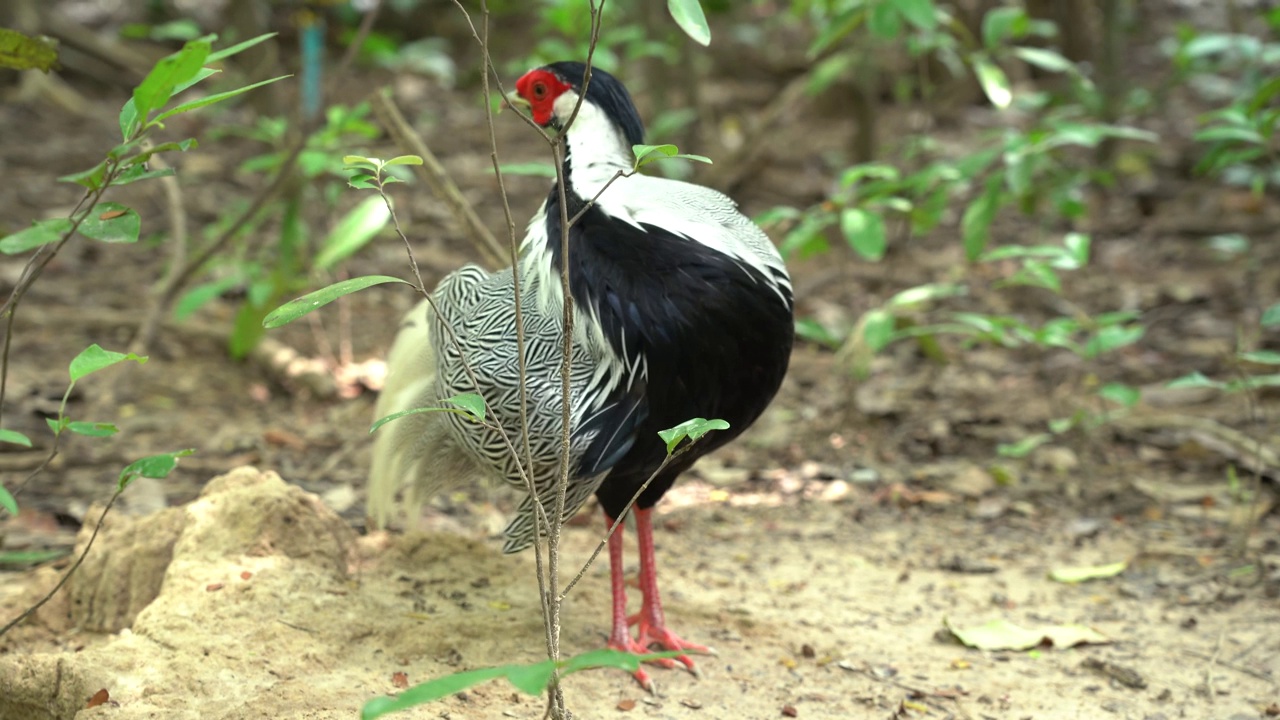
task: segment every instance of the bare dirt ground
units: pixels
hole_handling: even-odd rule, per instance
[[[777,404],[740,442],[698,466],[663,503],[658,556],[672,624],[684,636],[716,646],[719,656],[698,659],[703,677],[657,669],[658,696],[649,698],[622,672],[596,671],[571,676],[564,691],[577,717],[734,718],[1259,718],[1280,715],[1280,526],[1270,468],[1249,473],[1251,451],[1219,430],[1235,427],[1269,448],[1276,439],[1274,395],[1245,400],[1160,391],[1163,381],[1196,369],[1222,377],[1239,326],[1280,296],[1274,198],[1241,210],[1236,195],[1177,175],[1171,160],[1161,165],[1166,198],[1148,217],[1120,190],[1093,226],[1097,260],[1065,290],[1092,313],[1124,306],[1146,310],[1150,330],[1139,346],[1086,366],[1072,356],[949,346],[942,365],[904,344],[876,361],[870,379],[854,384],[828,351],[802,344]],[[220,340],[235,306],[231,297],[164,331],[145,366],[118,367],[83,384],[70,405],[77,417],[116,422],[123,432],[110,441],[75,440],[19,496],[24,514],[0,524],[3,549],[70,548],[124,464],[143,454],[195,447],[169,480],[130,487],[68,589],[30,621],[0,638],[0,718],[352,718],[365,700],[448,672],[539,659],[543,646],[531,555],[504,557],[490,538],[512,503],[503,493],[447,497],[408,532],[363,534],[362,494],[372,393],[342,400],[258,363],[228,361]],[[50,269],[20,310],[5,424],[36,438],[65,388],[65,363],[89,342],[122,349],[167,256],[163,246],[140,245],[69,250]],[[2,105],[0,211],[10,226],[64,213],[78,198],[51,178],[86,166],[113,141],[111,118],[125,95],[102,90],[99,117],[70,120],[53,108]],[[903,288],[951,277],[963,263],[954,237],[897,246],[882,265],[862,265],[842,252],[793,266],[802,312],[846,322]],[[502,225],[474,98],[428,86],[404,101],[491,228]],[[345,308],[271,336],[309,358],[346,343],[358,362],[382,355],[411,296],[377,290],[354,296]],[[813,161],[830,139],[830,120],[796,117],[789,149],[735,192],[751,214],[778,202],[811,203],[823,189]],[[1151,390],[1129,419],[1059,440],[1023,460],[996,457],[995,446],[1037,431],[1105,380],[1122,380]],[[233,172],[249,148],[227,139],[176,159],[192,226],[208,224],[261,180]],[[425,189],[399,191],[406,225],[429,283],[473,255],[463,234]],[[1032,628],[1081,623],[1106,636],[1106,644],[1010,651],[966,649],[944,631],[997,619]],[[575,653],[600,647],[607,631],[607,568],[594,565],[569,600],[563,646]],[[496,682],[411,713],[407,717],[538,718],[543,704]],[[16,616],[67,572],[69,557],[39,568],[0,574],[0,622]],[[350,274],[404,272],[403,248],[387,238],[351,262]],[[147,231],[164,231],[165,205],[159,187],[139,184],[116,197],[140,210]],[[984,291],[965,302],[1038,316],[1058,310],[1044,297]],[[602,536],[591,513],[566,529],[565,561],[577,568]],[[1049,570],[1121,562],[1130,566],[1116,578],[1072,586],[1048,579]],[[1256,250],[1247,261],[1220,258],[1202,240],[1225,231],[1249,234]],[[6,487],[15,487],[47,452],[47,447],[0,454]],[[538,157],[538,146],[514,120],[503,120],[500,138],[512,161]],[[511,202],[518,218],[533,212],[546,181],[517,178]],[[1229,488],[1227,465],[1238,465],[1244,494]],[[20,264],[9,261],[0,283],[12,284]],[[101,689],[109,699],[86,710]]]

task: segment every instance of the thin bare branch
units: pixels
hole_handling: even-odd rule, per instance
[[[2,636],[36,612],[53,597],[57,594],[79,567],[87,556],[93,545],[110,510],[123,491],[123,487],[118,487],[104,508],[84,549],[73,564],[63,575],[55,586],[39,600],[10,622],[0,629],[0,636]]]
[[[503,266],[503,247],[479,218],[472,206],[418,133],[409,124],[393,101],[382,90],[371,94],[370,99],[374,112],[400,148],[401,152],[417,155],[423,159],[424,163],[413,168],[418,177],[430,187],[435,195],[446,204],[454,218],[466,231],[485,262],[492,269]]]

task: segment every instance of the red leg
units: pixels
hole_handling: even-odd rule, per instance
[[[610,563],[612,602],[612,629],[607,647],[637,654],[649,654],[651,645],[657,645],[664,650],[687,651],[698,653],[715,653],[710,648],[683,640],[667,628],[657,585],[655,557],[651,521],[651,510],[636,509],[635,513],[640,549],[640,564],[639,583],[643,598],[641,611],[630,618],[626,612],[626,594],[624,572],[624,556],[623,525],[619,526],[608,541]],[[697,675],[697,670],[693,660],[682,654],[673,659],[667,658],[649,661],[666,668],[675,668],[677,660]],[[654,691],[654,685],[647,672],[642,667],[633,674],[644,689]],[[633,640],[629,630],[630,624],[638,624],[638,636]],[[612,527],[614,520],[605,513],[607,524]]]
[[[624,572],[624,545],[623,534],[625,525],[620,524],[608,540],[612,599],[612,629],[607,647],[621,651],[642,654],[647,652],[646,648],[637,644],[630,636],[629,621],[626,611],[626,594]],[[641,686],[650,691],[654,691],[654,686],[647,672],[642,668],[635,671],[634,676]],[[605,513],[607,527],[612,527],[615,520]]]
[[[655,643],[664,650],[689,651],[697,653],[714,653],[710,648],[684,640],[667,628],[658,588],[651,519],[652,509],[635,509],[640,562],[639,583],[643,597],[642,608],[636,619],[638,626],[637,645],[646,648]],[[674,658],[697,675],[696,666],[690,658],[683,654]],[[675,667],[671,660],[659,661],[665,667]]]

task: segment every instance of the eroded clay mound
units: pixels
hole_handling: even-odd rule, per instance
[[[502,559],[464,539],[446,538],[403,541],[389,553],[403,578],[379,578],[388,588],[360,587],[357,535],[314,495],[283,482],[278,475],[242,467],[210,482],[195,502],[142,518],[110,516],[88,557],[62,595],[33,621],[58,636],[61,651],[0,655],[0,719],[34,720],[94,717],[128,718],[352,717],[366,698],[391,689],[391,666],[423,655],[458,656],[458,650],[403,631],[437,610],[430,601],[405,598],[430,584],[421,575],[483,573],[485,592],[502,594],[502,581],[489,585],[489,575],[511,575],[510,569],[487,572],[483,562],[460,568],[451,558]],[[100,708],[86,709],[86,699],[105,688],[111,700]],[[30,600],[46,590],[57,577],[49,572],[45,587],[32,589]],[[406,608],[420,604],[423,617],[406,619]],[[82,548],[92,525],[90,521],[78,542]],[[467,630],[467,623],[451,623],[455,632]]]

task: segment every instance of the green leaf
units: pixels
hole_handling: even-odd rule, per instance
[[[61,549],[27,550],[18,550],[0,551],[0,566],[15,567],[29,567],[67,556],[71,551],[70,547]],[[3,488],[0,488],[0,494],[3,494]]]
[[[381,195],[375,195],[367,198],[339,220],[324,242],[314,261],[315,266],[321,270],[330,271],[339,263],[353,255],[372,240],[390,221],[391,213]]]
[[[553,164],[545,162],[528,162],[524,163],[517,163],[501,164],[500,169],[503,174],[517,176],[529,176],[551,178],[556,178],[556,170]]]
[[[422,683],[408,689],[394,697],[380,697],[367,701],[361,711],[361,720],[373,720],[387,714],[448,697],[480,683],[505,676],[512,666],[485,668],[452,674]]]
[[[471,414],[481,422],[483,422],[486,416],[486,409],[484,400],[480,395],[472,393],[464,393],[447,398],[442,401],[456,405]]]
[[[990,240],[990,227],[999,208],[1001,191],[1001,184],[999,176],[993,176],[988,181],[984,192],[967,207],[962,217],[961,228],[963,245],[967,260],[972,262],[978,259]]]
[[[184,321],[206,304],[231,289],[243,285],[246,281],[246,276],[242,271],[231,275],[199,285],[186,292],[174,305],[173,314],[174,321]]]
[[[127,140],[131,135],[136,124],[140,122],[145,124],[151,112],[160,108],[167,103],[179,85],[193,79],[200,71],[211,50],[211,42],[207,37],[187,42],[181,50],[160,60],[133,93],[134,111],[137,117],[128,127],[124,126],[122,112],[122,135]]]
[[[1099,388],[1097,394],[1101,397],[1116,403],[1124,407],[1132,407],[1137,404],[1141,397],[1141,390],[1132,386],[1121,383],[1108,383]]]
[[[96,190],[100,187],[106,171],[107,163],[105,159],[90,169],[68,175],[59,177],[58,180],[62,182],[69,182],[81,185],[90,190]]]
[[[893,309],[904,308],[935,300],[967,295],[968,289],[966,285],[951,283],[930,283],[909,288],[897,293],[884,303],[884,307]]]
[[[1212,142],[1237,141],[1260,145],[1265,144],[1266,140],[1256,130],[1247,127],[1229,126],[1214,126],[1196,132],[1192,138],[1197,142]]]
[[[58,66],[58,40],[42,36],[28,36],[18,31],[6,28],[0,28],[0,67],[18,70],[37,69],[46,73]]]
[[[712,430],[725,430],[730,428],[729,422],[719,419],[692,418],[672,428],[658,432],[659,437],[666,443],[666,449],[668,456],[672,453],[680,442],[687,437],[691,443],[695,442]]]
[[[529,665],[512,665],[506,666],[505,678],[517,689],[529,695],[540,695],[545,691],[556,671],[556,662],[549,660]]]
[[[0,442],[18,445],[29,448],[32,448],[32,441],[24,434],[17,431],[6,429],[0,429]]]
[[[1051,435],[1047,433],[1039,433],[1027,436],[1015,443],[1009,444],[998,444],[996,453],[1003,457],[1020,458],[1027,456],[1037,448],[1052,439]]]
[[[890,41],[897,40],[902,31],[902,18],[893,3],[881,2],[871,6],[867,20],[869,29],[876,37]]]
[[[867,14],[865,4],[859,3],[855,6],[846,8],[824,23],[817,37],[810,46],[807,52],[808,60],[814,60],[829,47],[848,35],[860,25],[866,18]],[[846,57],[851,54],[840,54]]]
[[[850,70],[856,66],[856,56],[852,53],[839,52],[821,60],[808,73],[809,77],[805,85],[805,92],[811,96],[816,96],[829,88],[836,82],[847,75]]]
[[[354,167],[367,167],[377,169],[383,167],[384,163],[381,159],[377,158],[354,155],[347,155],[342,158],[343,166]]]
[[[0,508],[3,508],[13,516],[18,516],[19,510],[16,500],[8,490],[2,485],[0,485]]]
[[[1022,7],[1001,7],[989,11],[984,15],[982,25],[983,46],[990,50],[994,50],[1003,43],[1026,34],[1030,21]]]
[[[1280,365],[1280,352],[1269,350],[1241,352],[1238,357],[1242,360],[1249,362],[1267,365]]]
[[[711,33],[704,13],[698,0],[668,0],[668,8],[669,12],[680,28],[693,40],[703,46],[708,46],[711,39]]]
[[[272,32],[260,35],[224,49],[213,52],[206,58],[206,62],[210,63],[214,63],[235,55],[247,49],[272,38],[276,37],[277,33]]]
[[[33,226],[0,239],[0,253],[10,255],[22,253],[43,245],[59,242],[72,227],[71,221],[65,218],[55,218],[36,222]]]
[[[887,234],[883,219],[878,214],[859,208],[847,208],[841,212],[840,222],[841,230],[850,246],[861,256],[872,261],[880,261],[884,256],[887,245]]]
[[[118,428],[114,425],[110,423],[102,423],[79,421],[67,422],[66,429],[71,432],[90,437],[108,437],[118,433]]]
[[[375,285],[393,283],[411,284],[399,278],[379,275],[369,275],[350,279],[331,285],[298,298],[281,306],[267,315],[262,322],[264,328],[271,329],[283,326],[341,297]]]
[[[863,342],[873,354],[885,348],[892,341],[897,324],[897,320],[892,313],[884,309],[879,308],[866,311],[859,323],[859,330]]]
[[[179,458],[194,454],[195,449],[185,449],[179,451],[148,456],[140,459],[122,469],[118,481],[118,490],[122,491],[138,477],[145,477],[151,479],[162,479],[168,476],[177,465]]]
[[[1087,265],[1090,257],[1091,237],[1087,234],[1075,232],[1069,232],[1063,239],[1064,246],[1068,252],[1072,264],[1068,267],[1055,263],[1055,266],[1065,269],[1077,269]]]
[[[268,84],[274,83],[292,76],[285,75],[258,82],[239,88],[207,96],[181,104],[164,112],[151,121],[147,125],[158,125],[167,118],[198,109],[227,100]]]
[[[672,144],[650,145],[633,145],[633,153],[635,157],[634,169],[638,169],[652,162],[667,159],[683,159],[712,164],[711,160],[705,156],[679,153],[678,147]]]
[[[633,672],[639,669],[641,663],[664,658],[674,658],[682,653],[675,651],[667,651],[642,655],[605,648],[578,654],[559,663],[559,676],[564,676],[585,670],[600,668],[613,668]]]
[[[1216,381],[1207,377],[1198,370],[1187,375],[1171,380],[1164,386],[1171,389],[1192,388],[1210,388],[1220,390],[1226,389],[1226,384],[1220,381]]]
[[[166,142],[147,148],[141,152],[127,159],[124,164],[131,167],[142,164],[149,160],[154,154],[176,150],[183,152],[187,151],[198,146],[196,139],[192,138],[188,138],[178,142]]]
[[[1265,327],[1271,327],[1276,325],[1280,325],[1280,302],[1267,308],[1263,313],[1261,319],[1261,325]]]
[[[69,365],[69,374],[71,382],[76,382],[83,377],[124,361],[134,361],[140,364],[145,364],[149,358],[131,353],[122,353],[105,350],[96,344],[92,344],[76,356]]]
[[[95,206],[78,228],[81,235],[92,240],[107,243],[132,243],[138,241],[140,232],[140,218],[134,210],[113,202],[104,202]]]
[[[1044,48],[1028,47],[1017,47],[1012,50],[1016,56],[1029,64],[1051,72],[1068,73],[1076,73],[1077,69],[1074,63],[1056,51]]]
[[[124,171],[113,180],[112,186],[117,187],[144,180],[172,176],[176,174],[172,168],[165,168],[153,170],[148,170],[145,165],[140,164],[129,168]]]
[[[385,162],[383,166],[388,167],[400,165],[423,165],[425,160],[421,157],[416,155],[402,155],[390,159]]]
[[[1084,567],[1062,568],[1051,570],[1048,574],[1049,578],[1057,582],[1069,584],[1075,584],[1098,579],[1110,578],[1120,575],[1127,567],[1127,562],[1123,561],[1105,565]]]
[[[841,340],[837,335],[813,318],[798,318],[795,323],[795,332],[798,337],[824,346],[830,349],[835,349],[840,346]]]
[[[1008,107],[1012,101],[1012,91],[1007,76],[990,58],[983,54],[974,54],[971,59],[975,74],[984,92],[993,105],[1000,110]]]
[[[460,409],[441,407],[421,407],[395,413],[379,419],[373,423],[369,431],[370,435],[387,423],[405,416],[433,412],[450,412],[464,416],[476,422],[484,422],[485,416],[485,404],[483,399],[480,395],[472,393],[466,393],[453,396],[440,402],[455,404]]]
[[[932,30],[938,25],[936,9],[932,0],[895,0],[894,5],[897,11],[910,23],[918,28],[925,30]]]
[[[1105,353],[1130,345],[1141,339],[1145,331],[1145,326],[1135,324],[1130,326],[1114,325],[1100,328],[1086,343],[1084,349],[1084,355],[1088,358],[1094,358]]]

